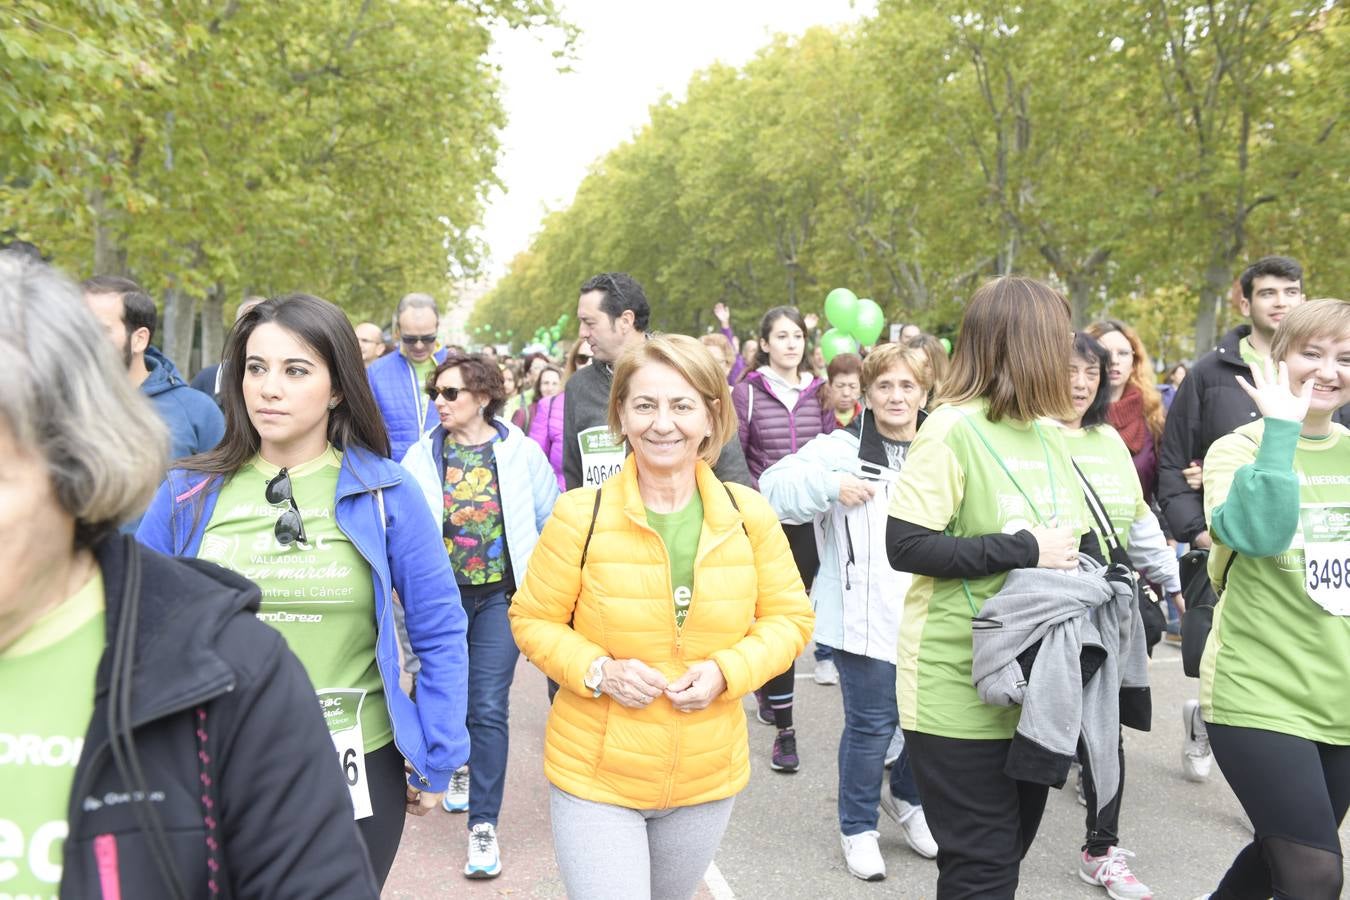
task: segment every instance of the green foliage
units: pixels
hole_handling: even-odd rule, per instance
[[[573,308],[579,284],[597,271],[628,270],[648,288],[655,328],[699,332],[709,325],[712,304],[726,302],[739,332],[749,332],[767,307],[787,302],[818,314],[830,289],[843,286],[876,300],[892,321],[919,321],[931,330],[951,334],[972,288],[997,273],[1021,273],[1051,279],[1071,298],[1077,322],[1128,309],[1148,341],[1170,360],[1207,348],[1223,318],[1220,302],[1246,259],[1283,251],[1302,259],[1315,294],[1343,293],[1350,266],[1340,248],[1347,224],[1346,21],[1340,2],[1273,0],[1197,5],[1176,0],[1058,1],[1017,5],[989,0],[881,0],[877,14],[854,29],[813,29],[797,40],[777,39],[740,70],[718,64],[694,76],[683,100],[656,103],[648,126],[597,164],[567,208],[547,215],[534,241],[474,313],[474,323],[504,329],[531,327]]]

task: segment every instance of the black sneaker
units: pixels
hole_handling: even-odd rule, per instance
[[[775,771],[790,773],[795,773],[799,767],[799,759],[797,753],[794,729],[788,728],[779,731],[774,741],[771,759],[771,768]]]

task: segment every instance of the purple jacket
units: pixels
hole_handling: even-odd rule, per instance
[[[751,477],[758,489],[758,476],[766,469],[788,454],[794,453],[814,437],[832,431],[836,423],[832,411],[823,409],[818,392],[826,382],[817,376],[801,392],[791,411],[775,392],[772,383],[758,370],[748,373],[732,390],[733,405],[739,422],[739,437]]]
[[[540,399],[527,435],[541,447],[548,459],[556,475],[560,492],[566,490],[563,469],[563,392],[553,396]]]

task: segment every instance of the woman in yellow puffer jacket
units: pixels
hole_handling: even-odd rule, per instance
[[[769,504],[751,489],[719,482],[710,467],[737,425],[721,369],[701,344],[684,336],[656,336],[628,351],[616,367],[609,409],[609,426],[624,437],[632,450],[620,472],[598,489],[578,489],[561,497],[541,535],[509,614],[521,652],[561,686],[549,717],[545,754],[556,856],[569,896],[591,898],[687,898],[693,894],[725,831],[734,797],[749,781],[748,736],[741,698],[794,660],[810,636],[814,618],[781,527]]]

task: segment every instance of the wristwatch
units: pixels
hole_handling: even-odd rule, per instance
[[[611,657],[602,655],[592,662],[583,681],[584,687],[594,692],[593,696],[598,698],[601,694],[601,683],[603,679],[603,665],[611,660]]]

